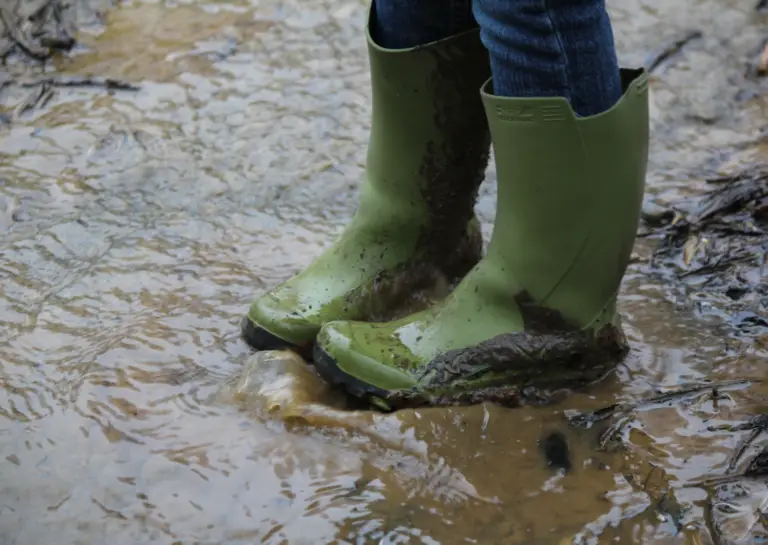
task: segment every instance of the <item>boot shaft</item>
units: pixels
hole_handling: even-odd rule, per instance
[[[514,284],[507,287],[522,306],[533,304],[557,311],[568,321],[585,328],[606,316],[612,320],[615,298],[630,258],[640,214],[645,181],[649,133],[647,79],[645,72],[625,70],[622,74],[625,90],[622,98],[611,110],[586,118],[577,118],[566,100],[561,98],[506,98],[493,96],[490,82],[483,87],[482,94],[492,136],[498,179],[498,210],[493,236],[489,245],[487,259],[496,264]]]
[[[484,177],[490,148],[490,138],[481,100],[477,90],[490,75],[488,55],[480,40],[478,30],[469,31],[440,41],[410,49],[390,50],[379,47],[366,30],[372,89],[372,125],[367,157],[367,172],[361,195],[358,217],[375,223],[378,211],[386,208],[390,216],[393,209],[403,218],[403,229],[419,228],[425,245],[429,245],[434,252],[449,252],[465,231],[472,216],[478,188]]]

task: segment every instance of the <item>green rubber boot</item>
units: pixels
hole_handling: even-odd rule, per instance
[[[565,98],[502,98],[489,94],[489,81],[481,91],[493,141],[498,177],[498,202],[496,222],[487,255],[444,301],[428,310],[388,323],[333,322],[322,327],[314,351],[315,365],[327,380],[343,385],[351,394],[378,399],[391,407],[420,404],[467,403],[483,399],[514,404],[522,387],[571,384],[600,378],[625,354],[627,346],[616,311],[616,297],[633,248],[644,190],[649,134],[647,76],[644,71],[622,70],[625,93],[612,110],[590,117],[577,119]]]
[[[486,170],[491,140],[477,89],[490,75],[488,55],[479,38],[479,31],[473,30],[436,42],[408,50],[386,50],[376,45],[367,33],[372,85],[372,125],[367,160],[367,171],[361,192],[358,211],[337,242],[304,271],[252,303],[243,325],[244,337],[253,348],[264,350],[288,347],[310,349],[322,325],[333,320],[389,320],[411,294],[435,285],[452,285],[464,277],[480,259],[482,252],[481,230],[473,211],[478,188]]]

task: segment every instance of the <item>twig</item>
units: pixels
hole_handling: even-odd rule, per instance
[[[656,404],[660,404],[695,396],[704,392],[716,390],[718,393],[723,390],[729,390],[737,387],[750,385],[752,381],[737,379],[701,384],[695,384],[688,387],[641,399],[635,402],[615,404],[590,413],[579,413],[569,417],[570,424],[575,426],[586,427],[616,415],[624,415],[636,410]],[[616,425],[610,428],[617,430]]]
[[[739,263],[748,263],[753,260],[753,256],[730,257],[726,254],[724,254],[714,263],[678,273],[678,278],[686,278],[692,276],[715,273],[721,272],[733,265]]]
[[[665,47],[658,53],[650,57],[646,61],[647,71],[650,73],[654,72],[659,66],[671,57],[677,54],[688,44],[694,40],[701,38],[703,35],[701,31],[697,30],[693,30],[688,32],[683,36],[672,42]]]
[[[708,391],[715,390],[719,391],[741,386],[747,386],[751,384],[749,380],[734,379],[713,383],[709,383],[693,385],[687,388],[667,392],[651,397],[640,400],[637,404],[638,407],[648,405],[662,403],[688,397]]]
[[[110,90],[124,90],[137,91],[142,88],[138,85],[133,83],[111,78],[105,78],[89,76],[49,76],[47,77],[19,83],[23,87],[34,87],[40,85],[47,85],[55,87],[95,87],[104,88]]]
[[[735,425],[712,426],[708,427],[708,431],[727,431],[731,432],[746,431],[750,432],[744,439],[740,441],[729,460],[726,475],[702,480],[696,483],[705,486],[709,486],[731,482],[745,476],[759,476],[765,474],[765,467],[766,451],[764,450],[752,459],[746,470],[737,474],[733,472],[746,451],[760,434],[766,431],[768,427],[768,414],[763,413],[753,417],[749,421]]]
[[[755,427],[750,432],[748,436],[743,440],[739,444],[729,463],[727,473],[732,474],[743,455],[756,438],[765,430],[761,427]]]

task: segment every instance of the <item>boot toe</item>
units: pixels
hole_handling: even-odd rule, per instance
[[[292,308],[276,297],[268,294],[256,300],[251,306],[242,324],[242,334],[247,343],[255,350],[301,349],[311,345],[320,329],[318,325]]]
[[[383,397],[394,391],[413,388],[417,383],[415,377],[403,370],[385,363],[387,358],[383,357],[385,350],[370,338],[378,333],[384,338],[391,338],[382,330],[387,328],[387,324],[371,324],[359,322],[337,321],[326,324],[320,331],[314,349],[314,364],[319,373],[328,381],[341,386],[353,395],[360,397],[376,396]]]

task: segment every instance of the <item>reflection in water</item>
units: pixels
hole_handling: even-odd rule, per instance
[[[633,351],[617,375],[554,406],[508,410],[488,405],[379,414],[350,410],[297,358],[277,352],[250,357],[237,335],[239,319],[254,296],[305,266],[351,214],[368,132],[368,71],[361,31],[366,6],[358,1],[210,2],[191,0],[178,6],[156,2],[125,3],[107,14],[105,31],[82,36],[87,47],[56,64],[65,73],[121,77],[143,84],[139,92],[60,88],[44,108],[31,110],[0,128],[0,473],[0,540],[21,545],[47,543],[523,543],[707,543],[701,520],[708,492],[695,483],[704,476],[722,473],[740,435],[712,428],[742,422],[761,407],[762,385],[633,412],[621,426],[622,448],[597,451],[600,426],[584,430],[567,427],[565,412],[590,410],[706,379],[760,378],[767,347],[723,336],[716,324],[697,316],[680,287],[660,283],[646,271],[647,242],[641,240],[620,301]],[[704,36],[664,64],[652,80],[653,144],[648,193],[662,203],[704,191],[700,173],[753,161],[766,149],[753,144],[764,124],[763,100],[742,100],[743,62],[761,40],[751,0],[655,2],[617,0],[611,7],[623,60],[634,65],[692,27]],[[564,434],[573,467],[567,474],[547,466],[538,442],[555,431]],[[491,169],[477,208],[488,234],[493,216],[494,173]],[[0,91],[0,111],[7,112],[26,92],[11,85]]]

